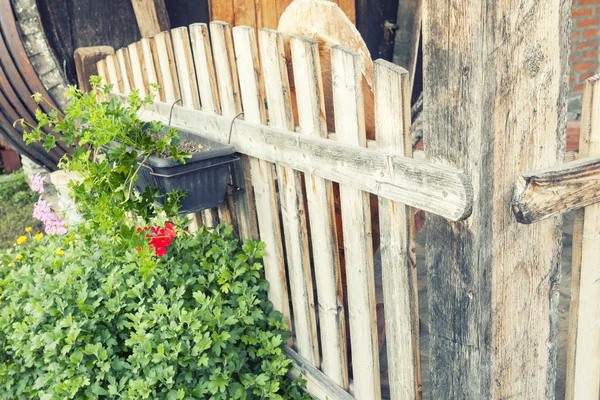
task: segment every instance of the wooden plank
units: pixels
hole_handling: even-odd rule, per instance
[[[305,203],[302,188],[302,175],[290,168],[276,164],[276,168],[280,200],[290,286],[297,348],[299,353],[316,367],[320,366],[313,287],[312,282]],[[263,76],[268,77],[264,80],[269,116],[269,125],[294,130],[294,125],[287,68],[282,33],[264,28],[259,31],[259,39]]]
[[[336,229],[333,190],[333,182],[308,174],[305,175],[308,210],[315,276],[321,337],[322,359],[321,367],[324,373],[342,388],[348,389],[348,368],[345,318],[338,238]],[[327,138],[327,129],[322,80],[320,65],[318,42],[299,36],[293,36],[290,43],[295,81],[301,83],[296,86],[296,95],[300,128],[302,133],[319,137]]]
[[[159,83],[163,89],[165,102],[171,104],[180,99],[179,85],[173,51],[171,36],[170,32],[166,31],[156,35],[151,42],[156,47],[152,49],[155,53],[155,65],[158,75],[160,76]]]
[[[277,29],[280,15],[277,10],[276,0],[256,0],[257,20],[257,28],[262,28]]]
[[[210,30],[212,41],[212,46],[218,86],[222,115],[232,121],[241,111],[241,101],[239,91],[239,85],[231,31],[229,25],[223,22],[215,21],[210,24]],[[245,239],[258,239],[258,227],[256,216],[254,197],[250,175],[250,167],[248,157],[243,154],[239,166],[232,169],[232,179],[244,188],[233,195],[236,208],[237,219],[240,238]]]
[[[528,226],[517,223],[510,208],[512,188],[517,177],[524,172],[561,163],[564,157],[565,144],[570,12],[571,0],[543,0],[516,5],[510,0],[490,2],[459,0],[441,4],[435,0],[423,0],[423,62],[424,104],[423,139],[427,160],[455,166],[467,173],[474,185],[473,214],[467,221],[455,224],[434,215],[427,215],[427,261],[430,328],[431,399],[506,399],[510,398],[553,399],[555,390],[562,219],[554,218]]]
[[[210,14],[210,21],[221,21],[229,24],[233,24],[235,22],[234,17],[234,0],[209,0]]]
[[[245,26],[256,27],[256,9],[255,0],[234,0],[233,11],[234,16],[233,20],[235,25],[240,26]]]
[[[155,50],[152,49],[155,47],[153,38],[144,38],[139,41],[141,48],[141,55],[143,59],[144,65],[145,78],[150,90],[151,85],[158,85],[159,87],[157,94],[157,100],[164,101],[164,89],[162,88],[160,76],[157,74],[157,70],[155,62]]]
[[[143,38],[151,37],[159,33],[170,29],[170,25],[169,16],[165,4],[165,0],[131,0],[131,1],[139,29]]]
[[[281,312],[291,330],[289,301],[282,241],[281,229],[273,164],[250,156],[250,171],[254,189],[258,225],[260,233],[260,238],[266,245],[266,253],[263,259],[266,278],[270,284],[268,290],[269,299],[273,304],[275,309]],[[249,122],[260,124],[266,124],[265,96],[262,81],[262,75],[258,55],[258,48],[254,28],[239,26],[233,28],[236,58],[244,110],[244,119]],[[294,341],[290,338],[289,345]]]
[[[339,0],[337,3],[342,10],[350,20],[351,22],[355,24],[357,23],[356,12],[356,1],[354,0]]]
[[[74,54],[75,66],[77,74],[78,84],[79,88],[85,92],[89,92],[91,89],[89,82],[89,78],[94,75],[98,75],[97,62],[104,58],[110,54],[114,54],[114,49],[109,46],[96,46],[94,47],[82,47],[75,50]]]
[[[317,399],[354,400],[353,396],[341,388],[326,375],[318,369],[313,366],[296,352],[289,347],[285,345],[284,350],[287,355],[293,362],[292,366],[287,375],[291,379],[301,378],[306,380],[306,390],[312,397]]]
[[[220,114],[220,103],[216,79],[216,75],[210,43],[208,27],[204,22],[190,25],[190,31],[191,43],[197,76],[197,83],[202,105],[202,109],[207,112],[211,112],[216,114]]]
[[[207,25],[202,23],[193,24],[189,27],[191,44],[194,62],[197,76],[196,83],[203,110],[211,113],[220,114],[220,104],[216,80],[216,76]],[[219,217],[214,209],[208,209],[202,211],[203,216],[206,226],[218,226]],[[226,215],[222,212],[224,219],[230,219],[231,215]],[[218,209],[222,210],[222,206]]]
[[[112,89],[112,93],[115,94],[124,93],[124,85],[121,77],[119,64],[115,53],[114,55],[110,55],[106,57],[108,77],[112,85],[113,85]]]
[[[379,198],[379,219],[387,222],[380,225],[383,293],[385,309],[385,323],[388,360],[388,374],[392,399],[413,399],[421,396],[419,345],[419,324],[417,274],[414,250],[414,224],[411,209],[399,203]],[[375,94],[375,114],[377,142],[380,148],[410,157],[412,153],[412,145],[410,131],[410,96],[408,71],[394,64],[378,59],[374,64]]]
[[[519,222],[528,224],[570,211],[591,205],[600,202],[600,156],[594,154],[593,156],[581,158],[577,160],[532,172],[525,173],[518,177],[514,190],[512,206],[514,214]]]
[[[348,304],[355,395],[356,399],[381,399],[381,394],[376,315],[373,246],[371,235],[370,201],[367,193],[345,185],[340,185],[346,277],[349,295]],[[364,108],[362,89],[361,57],[358,53],[354,53],[335,45],[331,51],[333,83],[333,94],[336,132],[340,141],[349,145],[366,147],[366,138]]]
[[[200,101],[195,71],[193,61],[188,32],[187,27],[181,27],[171,30],[175,61],[177,66],[177,74],[179,83],[179,87],[182,100],[182,105],[189,108],[200,109]]]
[[[134,88],[138,90],[139,93],[142,98],[146,96],[150,93],[150,89],[148,85],[146,77],[147,75],[145,69],[145,61],[143,57],[142,47],[140,42],[136,42],[129,45],[128,50],[130,61],[132,76],[132,83]]]
[[[116,54],[122,81],[123,83],[123,93],[128,94],[131,92],[133,84],[133,79],[129,56],[127,47],[117,50]]]
[[[308,173],[417,208],[440,215],[451,220],[463,220],[471,214],[472,188],[465,174],[451,167],[446,167],[419,160],[412,159],[379,150],[348,145],[340,142],[306,135],[301,135],[282,129],[249,123],[238,119],[234,123],[230,142],[239,152]],[[171,121],[171,125],[222,143],[228,143],[231,119],[200,111],[186,109],[176,105],[173,109]],[[155,119],[168,122],[171,106],[163,103],[156,103],[147,107],[142,115],[145,120]]]
[[[600,250],[598,246],[600,239],[600,204],[595,204],[578,211],[573,237],[572,282],[568,344],[566,400],[584,399],[597,400],[600,396],[600,290],[598,286],[600,279]],[[600,75],[596,75],[586,81],[584,90],[579,151],[581,157],[600,155],[600,84]]]
[[[104,85],[108,85],[110,84],[110,80],[108,74],[108,69],[106,59],[102,59],[97,62],[96,67],[97,65],[98,76],[102,78],[102,84]]]

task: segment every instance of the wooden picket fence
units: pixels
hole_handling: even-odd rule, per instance
[[[212,227],[219,222],[233,224],[241,238],[259,238],[268,245],[264,262],[269,298],[289,323],[293,336],[285,350],[295,363],[291,375],[305,377],[309,394],[320,399],[381,399],[381,391],[374,266],[372,219],[373,195],[377,196],[380,236],[389,390],[391,399],[410,399],[422,397],[419,344],[419,323],[414,243],[414,209],[420,209],[456,222],[470,216],[474,193],[468,176],[459,170],[413,158],[410,136],[410,108],[408,72],[381,59],[374,63],[374,113],[376,140],[366,140],[360,56],[335,45],[331,53],[335,132],[327,132],[323,82],[317,42],[299,35],[286,38],[276,30],[236,27],[218,21],[170,30],[133,44],[98,62],[98,74],[121,96],[135,89],[145,96],[153,83],[160,86],[159,99],[142,114],[143,119],[157,120],[222,143],[231,143],[243,157],[232,173],[232,180],[244,189],[229,194],[227,204],[215,210],[204,210],[195,222]],[[587,159],[559,165],[553,170],[524,174],[518,182],[512,206],[519,222],[526,223],[587,205],[578,215],[574,244],[573,285],[566,398],[580,399],[588,381],[598,382],[600,341],[597,331],[600,296],[597,285],[600,274],[593,247],[600,228],[596,195],[560,192],[556,186],[568,179],[591,185],[576,172],[598,170],[600,161]],[[586,85],[580,156],[598,154],[600,119],[600,87],[597,77]],[[338,191],[341,223],[336,216],[336,198]],[[598,399],[598,389],[594,385],[591,398]]]

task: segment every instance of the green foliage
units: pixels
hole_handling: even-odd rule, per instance
[[[36,231],[42,230],[40,221],[33,219],[32,215],[33,203],[37,200],[38,194],[30,190],[23,172],[24,171],[20,170],[4,177],[0,184],[0,249],[11,247],[15,242],[15,238],[23,233],[26,226],[30,226]]]
[[[17,121],[27,130],[23,136],[27,144],[42,142],[47,150],[54,148],[58,139],[75,150],[62,158],[60,168],[80,173],[83,179],[72,186],[74,197],[81,213],[104,228],[111,228],[110,223],[123,219],[129,211],[145,218],[155,215],[161,210],[176,214],[179,193],[168,194],[163,209],[155,202],[161,195],[158,190],[148,189],[141,195],[135,192],[134,185],[140,168],[150,155],[166,153],[183,164],[190,154],[179,152],[177,148],[180,141],[177,131],[171,128],[163,135],[164,125],[157,121],[146,123],[138,118],[142,108],[154,101],[154,94],[141,98],[136,90],[132,91],[125,104],[120,98],[110,96],[111,86],[102,86],[100,77],[91,77],[90,82],[92,90],[85,94],[74,86],[69,87],[67,94],[70,104],[63,113],[54,108],[47,114],[38,109],[36,113],[37,126],[33,126],[22,120]],[[37,103],[45,102],[52,107],[41,95],[37,94],[33,96]],[[44,134],[43,127],[50,127],[53,134]]]
[[[98,398],[143,399],[305,399],[297,382],[291,382],[284,377],[291,364],[280,348],[289,335],[280,315],[266,299],[267,283],[264,279],[261,261],[264,251],[264,243],[247,241],[242,245],[231,235],[231,228],[222,227],[192,235],[179,229],[165,257],[156,257],[147,247],[147,239],[132,226],[124,224],[120,232],[127,236],[127,242],[116,242],[113,235],[100,234],[87,222],[65,236],[46,236],[40,241],[31,238],[0,257],[0,399],[94,399]]]

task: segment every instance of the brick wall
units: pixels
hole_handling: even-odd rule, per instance
[[[578,119],[581,109],[581,102],[583,87],[583,83],[586,79],[600,71],[600,60],[599,56],[600,48],[600,0],[573,0],[572,11],[571,53],[570,60],[571,65],[570,92],[568,103],[569,119]]]

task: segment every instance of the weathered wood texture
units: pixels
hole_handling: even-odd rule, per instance
[[[76,49],[74,53],[74,57],[77,76],[78,85],[81,90],[88,92],[91,88],[89,82],[89,78],[93,75],[98,75],[98,71],[96,64],[99,60],[103,59],[110,54],[114,54],[114,49],[109,46],[99,46],[95,47],[85,47]]]
[[[142,37],[151,37],[163,31],[170,29],[170,25],[169,16],[165,4],[165,0],[131,0],[139,29]]]
[[[57,58],[60,65],[64,67],[68,80],[76,83],[76,70],[73,58],[74,50],[80,47],[103,46],[110,46],[117,50],[140,39],[140,35],[131,1],[93,0],[38,0],[37,3],[46,37]],[[39,40],[45,40],[42,36]]]
[[[572,280],[568,344],[566,400],[597,400],[600,396],[600,287],[600,250],[598,246],[600,242],[600,204],[594,204],[577,211],[573,236]],[[579,151],[581,157],[600,155],[600,74],[585,82],[582,111],[582,118]]]
[[[232,122],[241,111],[241,102],[238,76],[235,58],[231,29],[229,25],[218,21],[210,23],[210,28],[215,68],[222,115]],[[241,185],[242,190],[235,192],[233,197],[237,219],[239,234],[242,239],[258,239],[258,226],[248,157],[247,155],[242,155],[241,159],[232,170],[233,181]]]
[[[386,223],[380,224],[381,234],[381,247],[382,277],[385,315],[386,340],[388,356],[388,373],[390,385],[390,393],[393,399],[413,399],[421,396],[420,362],[419,351],[419,328],[417,275],[415,254],[413,213],[408,206],[379,197],[379,218]],[[410,133],[410,100],[408,71],[388,62],[379,59],[375,64],[374,76],[375,80],[375,113],[377,142],[380,148],[410,157],[412,153],[412,145]]]
[[[308,212],[310,222],[314,268],[318,297],[318,310],[321,336],[322,358],[322,370],[336,383],[343,388],[348,388],[348,371],[345,318],[339,245],[335,219],[333,183],[322,178],[309,174],[305,175]],[[318,43],[305,37],[292,37],[291,42],[291,50],[293,65],[294,79],[301,84],[297,86],[296,93],[300,130],[304,134],[327,138],[327,130],[323,88],[320,64]]]
[[[452,220],[460,220],[468,217],[471,213],[472,189],[465,175],[452,167],[443,167],[423,161],[411,159],[388,152],[345,144],[338,140],[330,140],[305,135],[301,135],[282,129],[235,120],[230,143],[243,153],[352,187],[417,208],[436,213]],[[173,109],[171,121],[172,126],[189,131],[222,143],[227,143],[232,119],[205,113],[201,111],[191,110],[175,105]],[[141,118],[160,120],[167,123],[171,109],[170,105],[156,103],[147,107]]]
[[[518,178],[515,185],[512,203],[513,212],[519,222],[528,224],[542,220],[553,216],[584,207],[600,202],[600,156],[589,154],[592,156],[582,158],[562,164],[532,172],[525,173]]]
[[[369,194],[345,185],[340,185],[342,216],[344,226],[343,233],[345,262],[348,292],[348,308],[355,397],[359,399],[380,399],[381,395],[375,295],[373,245],[371,234],[370,201]],[[367,142],[365,127],[364,106],[362,92],[361,56],[335,45],[331,52],[332,73],[336,78],[333,82],[333,92],[336,132],[340,141],[353,146],[366,146]]]
[[[293,2],[290,0],[210,0],[210,19],[223,21],[233,25],[247,25],[256,28],[263,28],[276,29],[280,17],[286,9]],[[334,0],[333,3],[338,4],[354,24],[356,21],[355,0]]]
[[[311,362],[314,366],[319,367],[320,363],[315,310],[308,237],[308,229],[301,173],[286,166],[275,164],[276,168],[283,226],[293,312],[296,343],[299,354]],[[282,32],[266,29],[259,30],[259,44],[263,76],[268,77],[264,82],[269,115],[269,126],[290,130],[294,130],[294,122]]]
[[[449,3],[425,0],[423,7],[424,95],[424,145],[427,159],[432,162],[452,165],[465,171],[473,182],[474,192],[473,215],[464,222],[452,223],[431,214],[427,216],[427,259],[430,327],[431,398],[553,398],[556,372],[556,344],[560,271],[561,221],[556,217],[527,227],[517,222],[510,208],[512,188],[517,177],[525,171],[557,164],[564,159],[566,119],[565,97],[567,92],[570,0],[550,0],[514,2],[506,0],[487,2],[460,0]]]
[[[277,196],[274,168],[272,164],[254,157],[249,157],[250,173],[254,188],[258,225],[261,239],[266,245],[266,253],[263,259],[266,277],[269,282],[268,296],[276,310],[280,311],[291,329],[289,299],[283,249],[283,241]],[[249,122],[260,124],[267,124],[264,87],[262,80],[262,70],[260,65],[256,35],[254,29],[249,27],[234,27],[233,32],[237,64],[244,110],[244,119]],[[293,344],[291,337],[289,343]]]

